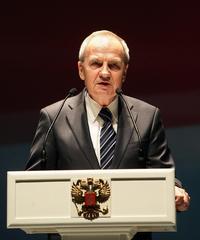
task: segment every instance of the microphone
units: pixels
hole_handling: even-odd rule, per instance
[[[60,113],[65,103],[68,98],[76,95],[77,91],[77,89],[75,88],[71,88],[73,89],[70,89],[67,95],[64,100],[63,100],[61,105],[54,119],[50,125],[44,139],[43,146],[41,154],[41,159],[40,159],[32,165],[27,169],[25,170],[28,171],[29,171],[33,169],[37,166],[42,163],[45,163],[47,161],[46,146],[47,141],[50,133]]]
[[[143,159],[141,158],[143,158],[143,152],[142,145],[141,136],[138,128],[130,110],[130,108],[123,95],[123,93],[121,89],[117,88],[116,91],[117,95],[122,99],[125,104],[127,109],[133,125],[136,132],[139,144],[139,158]]]

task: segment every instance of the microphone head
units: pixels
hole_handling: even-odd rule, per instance
[[[69,90],[69,95],[73,96],[77,94],[78,90],[75,88],[73,88]]]
[[[120,95],[122,94],[122,89],[118,88],[117,87],[116,92],[119,96]]]

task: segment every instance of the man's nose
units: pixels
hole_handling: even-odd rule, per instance
[[[101,69],[100,72],[100,77],[105,79],[109,79],[110,77],[110,73],[109,68],[107,64],[104,64]]]

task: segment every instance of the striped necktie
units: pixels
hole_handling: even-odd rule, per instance
[[[108,108],[102,108],[99,114],[99,115],[104,121],[104,123],[100,133],[100,165],[102,169],[105,169],[110,167],[114,154],[115,145],[116,141],[116,134],[112,126],[112,114]]]

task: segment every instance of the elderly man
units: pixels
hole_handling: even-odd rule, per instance
[[[153,168],[169,168],[174,167],[174,162],[167,144],[164,128],[161,121],[160,112],[158,108],[142,101],[131,97],[125,96],[120,91],[125,80],[129,64],[129,50],[125,41],[115,34],[109,31],[104,30],[95,32],[88,36],[83,42],[80,48],[79,55],[78,68],[80,79],[84,81],[85,87],[78,95],[67,99],[53,127],[46,140],[46,152],[48,157],[47,161],[42,161],[38,163],[34,169],[53,169],[57,170],[70,169],[120,169]],[[31,150],[31,155],[26,167],[28,169],[40,160],[44,139],[51,124],[60,108],[62,102],[58,102],[42,109],[40,119]],[[181,186],[180,181],[175,182],[176,207],[178,211],[184,211],[188,209],[190,199],[188,194]],[[133,239],[151,239],[151,233],[138,233]]]

